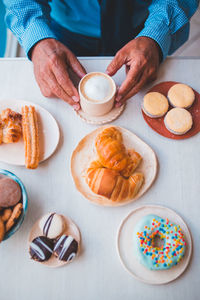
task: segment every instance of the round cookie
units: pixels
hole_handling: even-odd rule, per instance
[[[164,123],[167,129],[174,134],[179,135],[180,135],[184,134],[190,130],[193,124],[192,115],[186,109],[180,108],[173,108],[167,113],[164,119]]]
[[[61,237],[56,240],[54,247],[54,255],[60,260],[68,262],[74,259],[77,253],[78,249],[78,243],[72,236],[62,235]]]
[[[192,105],[195,99],[195,95],[193,90],[192,89],[192,88],[187,85],[179,83],[180,84],[176,84],[171,87],[168,92],[168,98],[170,103],[173,107],[188,108]]]
[[[7,177],[2,177],[4,178],[0,178],[0,207],[8,207],[16,205],[21,199],[21,189],[18,183],[13,180],[12,179]]]
[[[168,111],[169,105],[167,98],[162,94],[157,92],[151,92],[149,93],[148,93],[144,96],[142,109],[145,114],[152,118],[158,118],[163,116]]]
[[[174,224],[168,220],[152,214],[148,214],[150,215],[143,216],[136,225],[134,229],[133,239],[134,247],[134,253],[141,264],[145,266],[147,269],[154,270],[164,270],[169,269],[173,266],[177,264],[183,257],[185,252],[186,246],[185,240],[183,235],[182,230],[179,225]]]
[[[45,236],[52,239],[56,238],[63,233],[65,227],[65,223],[63,218],[61,215],[54,213],[50,213],[45,215],[40,219],[39,226],[44,235]]]
[[[37,237],[31,242],[29,251],[31,258],[35,260],[40,262],[47,261],[51,256],[53,252],[53,250],[54,244],[52,240],[44,236],[41,236]]]

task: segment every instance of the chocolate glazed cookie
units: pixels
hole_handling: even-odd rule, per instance
[[[72,236],[62,235],[56,242],[54,248],[54,255],[60,259],[58,260],[66,261],[70,261],[74,259],[77,253],[78,249],[78,243]]]
[[[33,259],[40,262],[47,261],[51,256],[53,252],[54,244],[52,240],[44,236],[40,236],[38,237],[37,237],[31,242],[29,251],[32,259]]]

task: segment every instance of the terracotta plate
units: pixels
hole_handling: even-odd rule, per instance
[[[191,129],[186,133],[182,135],[176,135],[167,130],[164,123],[164,116],[160,118],[152,118],[148,116],[142,111],[143,116],[148,125],[155,131],[161,135],[168,138],[180,140],[181,139],[185,139],[193,136],[200,132],[200,94],[198,93],[194,90],[195,96],[195,100],[193,104],[188,110],[192,115],[193,121],[193,125]],[[149,92],[157,92],[161,93],[167,97],[168,91],[172,86],[178,83],[179,82],[168,81],[160,83],[149,90]],[[172,108],[170,105],[169,110]]]

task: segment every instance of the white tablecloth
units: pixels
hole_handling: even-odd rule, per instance
[[[164,138],[150,129],[144,121],[140,109],[142,99],[146,89],[130,100],[122,116],[112,124],[124,127],[134,132],[154,149],[158,157],[159,163],[159,173],[156,181],[149,191],[141,198],[135,202],[123,207],[115,208],[107,208],[95,206],[84,198],[76,190],[70,172],[70,157],[79,140],[96,127],[83,122],[66,103],[57,99],[47,99],[42,96],[34,78],[32,64],[24,59],[1,59],[0,64],[0,100],[11,99],[18,99],[35,102],[47,109],[56,119],[60,127],[61,137],[57,151],[50,159],[40,165],[37,170],[27,170],[23,167],[17,167],[0,163],[0,168],[4,168],[18,175],[25,185],[29,196],[29,206],[27,215],[19,231],[7,241],[0,244],[0,300],[7,300],[41,300],[46,299],[50,300],[61,299],[78,300],[83,299],[92,300],[145,299],[172,300],[187,299],[194,300],[199,298],[200,282],[200,264],[199,260],[200,246],[200,157],[200,134],[186,140],[177,141]],[[178,279],[170,284],[159,286],[150,286],[136,280],[121,266],[116,249],[116,237],[119,225],[124,217],[134,208],[145,204],[157,204],[166,206],[173,209],[182,216],[187,223],[192,233],[194,242],[194,251],[192,260],[186,272]],[[27,242],[29,231],[36,220],[41,216],[50,211],[55,211],[69,216],[76,222],[82,232],[82,248],[81,255],[71,264],[62,268],[50,269],[30,260],[28,255]],[[160,68],[158,79],[155,83],[167,80],[179,81],[191,85],[195,90],[200,91],[200,59],[168,59]],[[88,71],[104,71],[110,60],[106,59],[80,59]],[[119,85],[122,80],[125,72],[121,71],[114,78]]]

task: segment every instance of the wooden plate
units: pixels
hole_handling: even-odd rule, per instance
[[[80,251],[81,236],[80,231],[76,224],[69,218],[65,216],[62,216],[65,221],[66,226],[64,230],[63,234],[70,235],[78,242],[78,250],[76,255],[77,257]],[[52,254],[52,255],[49,260],[42,262],[36,262],[45,265],[49,267],[54,267],[54,268],[63,266],[64,265],[71,263],[71,261],[67,261],[67,262],[59,260],[59,259]],[[32,240],[39,236],[40,236],[44,235],[39,226],[39,223],[41,219],[39,219],[33,226],[29,234],[28,243],[28,247],[30,247],[30,242],[31,244]]]
[[[137,171],[141,171],[144,175],[145,181],[138,193],[135,197],[126,201],[120,202],[114,202],[102,196],[100,196],[92,192],[88,186],[85,179],[85,173],[91,162],[97,158],[95,147],[94,143],[97,135],[104,129],[109,127],[113,127],[112,125],[101,127],[93,131],[87,135],[81,140],[76,148],[73,152],[71,159],[71,171],[73,179],[77,189],[82,195],[93,203],[105,206],[119,206],[124,205],[136,200],[144,194],[150,187],[154,181],[157,173],[157,160],[156,156],[154,152],[149,146],[133,133],[121,127],[114,126],[121,131],[123,138],[123,142],[126,148],[129,149],[134,148],[143,158],[142,162],[137,169]]]

